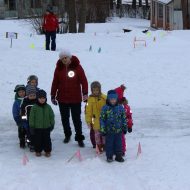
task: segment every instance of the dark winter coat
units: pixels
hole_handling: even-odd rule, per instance
[[[127,131],[126,114],[124,109],[121,105],[117,105],[113,106],[106,104],[102,109],[100,117],[100,131],[104,134],[109,134],[125,132]]]
[[[82,100],[82,94],[84,95],[88,94],[88,84],[87,79],[85,75],[85,73],[77,57],[76,56],[72,56],[71,61],[71,63],[67,66],[63,64],[61,60],[58,60],[56,68],[54,74],[51,91],[51,96],[56,98],[60,103],[80,103]],[[82,91],[81,89],[82,86]]]
[[[37,103],[37,99],[31,100],[27,97],[26,96],[23,100],[23,101],[21,105],[21,119],[22,117],[24,127],[26,128],[30,127],[28,125],[29,121],[29,117],[32,106]],[[27,118],[24,118],[25,117]]]
[[[55,123],[54,118],[54,113],[50,105],[46,103],[47,104],[39,106],[41,105],[35,104],[31,109],[29,119],[29,124],[30,128],[42,129],[49,128],[53,128]]]
[[[52,13],[44,15],[43,20],[43,26],[42,26],[44,31],[47,32],[55,32],[59,26],[58,24],[58,20],[55,14]]]

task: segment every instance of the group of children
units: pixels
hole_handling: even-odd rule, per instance
[[[15,99],[12,110],[13,117],[18,127],[18,135],[20,142],[20,148],[25,148],[27,144],[31,152],[35,152],[37,156],[41,156],[42,151],[44,151],[46,157],[50,157],[51,155],[52,146],[51,142],[50,133],[53,130],[55,121],[54,120],[54,113],[51,107],[47,102],[47,93],[43,90],[38,88],[38,77],[34,75],[30,75],[27,80],[27,85],[16,85],[14,92],[15,92]]]
[[[89,97],[86,105],[85,112],[85,118],[87,124],[90,129],[90,137],[93,148],[96,148],[97,152],[102,153],[105,149],[106,153],[107,161],[112,163],[114,154],[115,156],[115,160],[119,162],[124,162],[123,156],[125,155],[126,149],[126,144],[125,135],[127,132],[131,133],[132,131],[133,122],[132,117],[132,113],[129,105],[127,100],[124,96],[124,90],[127,88],[123,85],[113,90],[108,91],[107,98],[101,91],[101,85],[98,81],[94,81],[91,85],[91,90],[92,94]]]
[[[113,90],[108,91],[107,96],[102,93],[101,89],[101,85],[97,80],[91,83],[91,94],[88,98],[85,108],[85,116],[86,122],[90,130],[90,137],[93,147],[101,154],[105,149],[108,162],[112,162],[115,154],[115,161],[122,162],[124,161],[123,157],[126,151],[126,144],[125,135],[127,132],[131,133],[133,124],[132,113],[127,100],[123,94],[126,87],[123,85]],[[18,127],[18,135],[20,142],[20,148],[25,148],[27,144],[31,152],[35,152],[37,156],[41,156],[43,151],[45,152],[45,156],[50,158],[51,154],[52,146],[50,134],[54,127],[55,122],[54,117],[54,113],[51,107],[47,102],[47,95],[45,91],[38,88],[38,78],[34,75],[28,76],[27,85],[17,85],[14,90],[15,94],[15,99],[12,110],[13,117]]]

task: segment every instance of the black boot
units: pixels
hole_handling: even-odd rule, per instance
[[[85,146],[83,140],[85,139],[84,135],[77,135],[79,136],[75,135],[75,141],[78,141],[78,144],[80,147],[84,147]]]
[[[66,145],[70,140],[70,136],[67,137],[67,135],[63,141]]]
[[[80,147],[84,147],[85,145],[83,141],[78,141],[79,148]]]
[[[25,148],[25,140],[20,140],[20,148]]]
[[[118,154],[117,156],[116,154],[115,161],[120,162],[124,162],[124,160],[122,156],[122,154]]]
[[[113,158],[111,157],[107,157],[107,162],[109,163],[113,162]]]

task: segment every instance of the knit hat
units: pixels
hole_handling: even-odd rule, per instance
[[[117,99],[118,101],[118,95],[115,90],[109,90],[107,94],[107,100],[113,99]]]
[[[36,80],[38,85],[38,77],[35,75],[30,75],[27,79],[27,83],[29,84],[32,80]]]
[[[92,92],[94,88],[98,88],[100,91],[101,93],[101,86],[100,82],[96,81],[95,81],[91,83],[91,90]]]
[[[44,90],[40,89],[37,93],[37,97],[40,98],[45,98],[46,99],[47,98],[47,94]]]
[[[21,84],[17,85],[16,84],[14,91],[15,92],[19,92],[17,91],[24,90],[25,92],[26,88],[25,85]]]
[[[53,7],[52,6],[48,6],[46,10],[47,12],[52,13],[53,13]]]
[[[61,50],[59,54],[59,58],[62,59],[65,57],[67,57],[71,58],[72,56],[71,52],[69,50],[65,49]]]
[[[36,87],[31,85],[27,85],[26,90],[26,95],[29,96],[31,94],[36,94]]]

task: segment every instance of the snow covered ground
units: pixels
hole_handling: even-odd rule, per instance
[[[139,190],[190,190],[190,164],[189,160],[190,156],[189,146],[190,142],[190,88],[189,84],[190,78],[189,50],[190,44],[190,31],[175,31],[169,32],[152,30],[146,35],[141,31],[149,27],[149,22],[144,20],[128,19],[114,19],[110,23],[102,24],[88,24],[86,34],[71,34],[57,35],[57,52],[44,51],[44,36],[37,36],[24,21],[0,21],[0,98],[1,102],[0,107],[0,190],[31,190],[35,189],[42,190],[60,189],[69,190],[82,189],[95,190],[124,190],[128,189]],[[17,129],[11,115],[11,111],[14,95],[13,91],[16,84],[26,82],[27,77],[31,74],[36,74],[39,78],[39,87],[45,89],[49,94],[50,90],[53,74],[59,51],[63,47],[71,50],[73,54],[78,56],[89,80],[89,84],[94,80],[99,80],[102,84],[102,88],[105,93],[110,89],[114,88],[124,83],[127,87],[126,95],[133,110],[134,126],[132,134],[127,134],[128,149],[125,163],[115,163],[108,164],[105,160],[105,155],[97,156],[91,146],[89,139],[89,132],[84,121],[84,113],[82,116],[86,147],[80,150],[83,159],[81,162],[75,158],[68,163],[68,159],[79,149],[74,139],[68,145],[62,144],[63,134],[58,107],[53,106],[56,117],[56,125],[52,135],[53,149],[51,158],[37,158],[27,150],[23,151],[18,146]],[[5,39],[5,32],[18,32],[18,39],[13,41],[13,48],[10,48],[10,39]],[[132,44],[135,38],[146,40],[147,48],[140,44],[135,49]],[[136,159],[138,142],[142,145],[142,154]],[[24,166],[22,162],[25,154],[30,161]],[[123,33],[122,28],[132,29],[130,33]],[[88,50],[92,45],[92,51]],[[97,52],[101,47],[101,53]],[[50,96],[47,100],[50,104]]]

